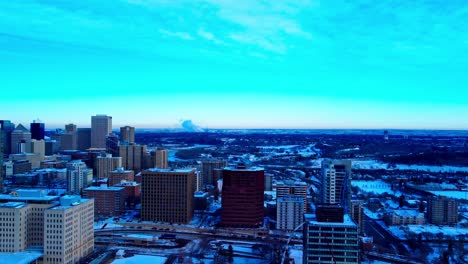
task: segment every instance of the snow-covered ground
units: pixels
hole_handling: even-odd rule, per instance
[[[460,200],[465,199],[463,200],[468,200],[468,191],[431,191],[434,195],[443,196],[445,196],[449,198],[460,199]]]
[[[113,260],[112,264],[147,264],[145,263],[152,264],[162,264],[166,262],[167,258],[165,257],[160,256],[140,255],[134,255],[134,256],[127,258]]]

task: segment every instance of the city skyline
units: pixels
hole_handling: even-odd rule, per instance
[[[48,128],[62,127],[71,122],[81,127],[90,127],[90,116],[103,113],[112,116],[115,121],[114,128],[127,125],[143,128],[178,128],[183,120],[189,120],[203,128],[269,128],[312,129],[316,128],[421,129],[468,129],[468,123],[462,113],[468,112],[468,91],[462,87],[468,80],[464,72],[468,64],[468,29],[467,25],[468,7],[461,1],[439,4],[435,1],[419,1],[375,4],[369,1],[284,1],[271,3],[260,1],[176,1],[157,0],[56,2],[16,1],[0,2],[0,74],[2,93],[0,112],[4,118],[26,125],[39,116]]]

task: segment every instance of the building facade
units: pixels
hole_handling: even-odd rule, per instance
[[[168,152],[166,149],[158,148],[157,149],[150,152],[151,164],[152,167],[155,168],[164,169],[168,168]]]
[[[307,213],[307,183],[303,182],[295,181],[297,182],[288,181],[284,181],[286,182],[277,182],[276,187],[276,195],[277,199],[283,197],[290,195],[295,195],[302,198],[303,203],[303,213]]]
[[[202,186],[207,185],[216,185],[216,181],[219,179],[215,179],[214,174],[214,169],[222,169],[227,166],[227,162],[223,160],[213,159],[206,159],[201,161],[201,168],[202,180],[201,184]]]
[[[175,223],[186,223],[190,222],[193,216],[194,206],[194,193],[195,169],[182,170],[160,169],[150,169],[142,172],[141,211],[141,218],[145,221],[156,221]]]
[[[96,159],[96,165],[97,179],[101,179],[108,178],[110,177],[110,173],[116,169],[121,167],[122,165],[122,158],[120,157],[113,157],[112,154],[105,154],[107,155],[98,156]]]
[[[264,211],[264,168],[252,167],[248,168],[244,165],[238,165],[235,167],[227,167],[223,169],[222,202],[221,224],[225,226],[252,227],[257,227],[263,225]]]
[[[91,147],[94,148],[105,148],[106,146],[106,136],[110,134],[112,131],[112,116],[102,115],[91,116]]]
[[[91,185],[93,177],[93,171],[87,167],[85,163],[80,160],[73,160],[67,164],[67,190],[72,193],[76,194],[80,194],[83,189]]]
[[[147,149],[146,145],[141,145],[132,144],[128,145],[119,145],[119,156],[122,157],[122,165],[125,169],[129,170],[133,170],[137,173],[146,168],[146,163]]]
[[[427,217],[429,222],[433,224],[440,225],[453,225],[458,223],[458,208],[459,204],[458,201],[441,196],[437,197],[431,197],[428,202],[427,213]]]
[[[126,170],[122,167],[119,167],[109,173],[108,181],[108,185],[110,186],[114,186],[121,183],[123,180],[126,181],[133,182],[135,179],[134,175],[135,175],[133,170]]]
[[[296,229],[300,230],[302,229],[297,227],[299,227],[303,220],[304,209],[303,208],[303,198],[299,196],[295,195],[286,195],[277,199],[277,221],[276,228],[280,230],[291,230],[291,231]]]
[[[84,198],[94,199],[94,211],[95,219],[101,219],[107,217],[113,216],[117,216],[123,213],[125,209],[125,200],[126,200],[124,187],[114,187],[116,186],[109,187],[106,185],[102,185],[98,187],[94,186],[84,189],[83,194]]]
[[[122,143],[131,144],[135,143],[135,127],[127,126],[123,126],[125,127],[120,127],[120,139]]]

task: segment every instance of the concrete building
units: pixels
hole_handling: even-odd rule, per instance
[[[91,147],[94,148],[105,148],[106,146],[106,136],[110,134],[112,131],[112,116],[102,115],[91,116]]]
[[[301,224],[303,220],[304,208],[303,206],[304,202],[302,196],[292,195],[285,195],[277,199],[277,221],[276,228],[280,230],[294,230]],[[302,230],[301,228],[297,230]]]
[[[17,154],[11,154],[10,156],[10,160],[15,161],[24,160],[28,160],[31,164],[32,169],[40,168],[41,162],[43,161],[43,157],[41,157],[39,153],[19,153]]]
[[[91,185],[93,177],[93,171],[87,167],[85,163],[80,160],[74,160],[67,163],[67,189],[68,191],[76,194],[80,194],[83,189]]]
[[[264,211],[264,168],[254,167],[247,168],[245,165],[240,164],[235,167],[226,167],[223,171],[222,196],[222,204],[221,223],[225,226],[250,227],[257,227],[263,225]]]
[[[135,142],[135,127],[127,126],[123,126],[125,127],[120,127],[120,141],[125,144],[134,144]]]
[[[77,195],[67,195],[60,198],[60,205],[49,209],[45,210],[44,215],[44,263],[79,263],[81,259],[93,252],[94,248],[94,231],[93,227],[94,221],[94,199],[83,199]]]
[[[45,141],[43,140],[38,140],[32,139],[30,143],[30,145],[27,152],[39,154],[39,155],[42,161],[45,157]]]
[[[387,213],[384,218],[387,225],[423,225],[425,222],[424,214],[417,211],[417,210],[406,209],[403,209],[399,210],[391,210],[393,211]]]
[[[107,136],[106,137],[106,152],[111,154],[112,156],[117,157],[119,156],[119,138],[117,134],[112,133]]]
[[[306,264],[348,264],[359,263],[359,249],[358,228],[349,215],[343,215],[341,222],[322,222],[318,221],[315,215],[306,215],[303,233],[303,263]]]
[[[458,208],[459,204],[458,201],[442,196],[436,197],[431,197],[428,202],[427,213],[427,217],[429,222],[433,224],[440,225],[454,225],[458,223]]]
[[[122,167],[119,167],[109,173],[108,181],[108,185],[110,186],[114,186],[121,183],[123,180],[126,181],[132,182],[136,179],[134,179],[134,175],[135,175],[133,170],[126,170]]]
[[[78,128],[77,131],[77,149],[83,151],[89,149],[91,146],[91,128]]]
[[[150,152],[151,164],[152,167],[155,168],[164,169],[168,168],[168,152],[166,149],[158,148],[157,149]]]
[[[31,139],[40,140],[44,140],[45,134],[45,124],[37,120],[34,120],[32,124],[31,122],[30,125]]]
[[[98,156],[96,159],[96,163],[97,179],[109,178],[110,177],[110,173],[116,169],[121,167],[122,165],[122,158],[120,157],[114,157],[113,158],[111,154],[104,154],[106,155]]]
[[[102,185],[98,187],[94,186],[84,189],[83,194],[84,198],[94,199],[94,213],[95,219],[101,219],[112,216],[117,216],[123,213],[125,209],[125,200],[126,200],[124,187],[114,187],[116,186],[109,187],[106,185]]]
[[[22,149],[21,144],[21,143],[28,144],[31,140],[31,134],[23,125],[19,124],[15,129],[15,130],[11,132],[11,153],[14,154],[25,152],[25,149]]]
[[[146,145],[141,145],[132,144],[128,145],[119,145],[119,156],[122,157],[122,165],[125,169],[129,170],[133,170],[137,173],[146,168],[146,161],[147,149]]]
[[[351,191],[350,184],[352,175],[351,172],[351,166],[352,164],[350,160],[332,160],[326,159],[322,161],[321,182],[322,183],[321,190],[320,203],[325,204],[334,204],[346,202],[347,204],[343,204],[344,207],[349,207],[350,201],[350,195]]]
[[[350,215],[353,221],[357,224],[359,229],[359,233],[362,234],[364,231],[364,220],[363,215],[364,217],[363,210],[363,201],[359,200],[351,200],[350,209]]]
[[[175,223],[186,223],[190,222],[193,216],[194,206],[194,193],[195,169],[180,170],[164,169],[150,169],[142,172],[141,220],[146,221],[157,221]]]
[[[126,181],[124,180],[114,186],[118,187],[122,187],[124,188],[126,200],[125,199],[126,208],[134,208],[140,201],[141,186],[139,183],[132,181]]]
[[[26,203],[20,202],[9,202],[5,203],[0,203],[0,252],[16,252],[25,250],[27,247],[28,232],[27,223],[28,215],[30,208]]]
[[[279,198],[284,197],[290,195],[295,195],[302,198],[303,202],[303,213],[307,213],[307,183],[298,181],[295,182],[291,181],[285,181],[283,182],[281,181],[276,183],[276,197]]]
[[[227,162],[223,160],[213,159],[206,159],[201,161],[202,184],[202,186],[207,185],[216,185],[216,181],[219,179],[215,179],[214,174],[214,169],[222,169],[227,166]]]

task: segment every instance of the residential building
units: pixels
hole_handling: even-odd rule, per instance
[[[304,208],[303,206],[304,202],[302,197],[295,195],[287,195],[277,198],[277,221],[276,228],[280,230],[294,230],[297,228],[298,231],[303,229],[299,227],[303,220]]]
[[[427,213],[427,217],[429,222],[433,224],[440,225],[454,225],[458,223],[458,211],[459,201],[442,196],[436,196],[430,198],[428,202]]]
[[[126,181],[133,182],[134,180],[134,171],[132,170],[126,170],[122,167],[119,167],[109,173],[108,181],[108,185],[110,186],[114,186],[121,183],[123,180]]]
[[[281,181],[276,183],[276,195],[277,199],[283,197],[290,195],[295,195],[302,198],[303,204],[303,213],[307,213],[307,183],[298,181],[294,182],[295,181]]]
[[[364,232],[363,207],[363,201],[359,200],[351,200],[350,209],[350,215],[352,219],[357,225],[359,229],[359,233],[361,234]]]
[[[110,134],[112,131],[112,116],[102,115],[91,116],[91,147],[94,148],[105,148],[106,146],[106,136]]]
[[[114,186],[110,187],[106,185],[101,185],[100,187],[92,186],[85,189],[84,188],[83,195],[85,198],[94,199],[94,214],[96,219],[103,219],[107,217],[113,216],[117,216],[123,213],[125,209],[125,200],[126,200],[124,187],[116,187]]]
[[[249,168],[242,164],[239,164],[235,167],[226,167],[223,171],[222,196],[222,204],[221,223],[225,226],[250,227],[257,227],[263,225],[264,211],[264,169],[257,167],[249,167]]]
[[[385,218],[384,218],[387,225],[423,225],[425,222],[424,214],[416,210],[406,209],[403,209],[399,210],[393,210],[387,213],[386,212]]]
[[[326,159],[322,161],[321,182],[322,183],[321,190],[320,203],[325,204],[334,204],[341,203],[345,208],[349,207],[350,201],[350,184],[352,175],[351,172],[351,166],[352,164],[350,160],[332,160]]]
[[[82,189],[87,187],[92,184],[93,175],[93,171],[87,167],[85,163],[80,160],[73,160],[67,163],[67,182],[68,186],[67,187],[68,191],[77,194],[81,193]]]
[[[193,216],[194,206],[194,193],[195,169],[180,170],[166,169],[150,169],[142,172],[141,217],[143,221],[157,221],[175,223],[186,223],[190,222]]]
[[[164,169],[168,168],[168,152],[166,149],[158,148],[157,149],[150,152],[151,162],[151,166],[154,168]]]
[[[110,173],[116,169],[121,167],[122,165],[122,158],[120,157],[113,157],[112,154],[103,154],[105,155],[98,156],[96,159],[96,163],[97,179],[101,179],[108,178],[110,177]]]
[[[215,179],[214,174],[214,169],[222,169],[227,166],[227,162],[223,160],[213,159],[206,159],[201,161],[201,168],[202,180],[201,184],[202,186],[207,185],[215,185],[218,179]]]
[[[130,145],[119,145],[119,156],[122,157],[122,165],[125,169],[129,170],[133,170],[137,173],[146,168],[146,161],[147,149],[146,145],[128,144]]]
[[[125,127],[120,127],[120,139],[122,143],[130,144],[134,144],[135,142],[135,127],[127,126],[123,126]]]

